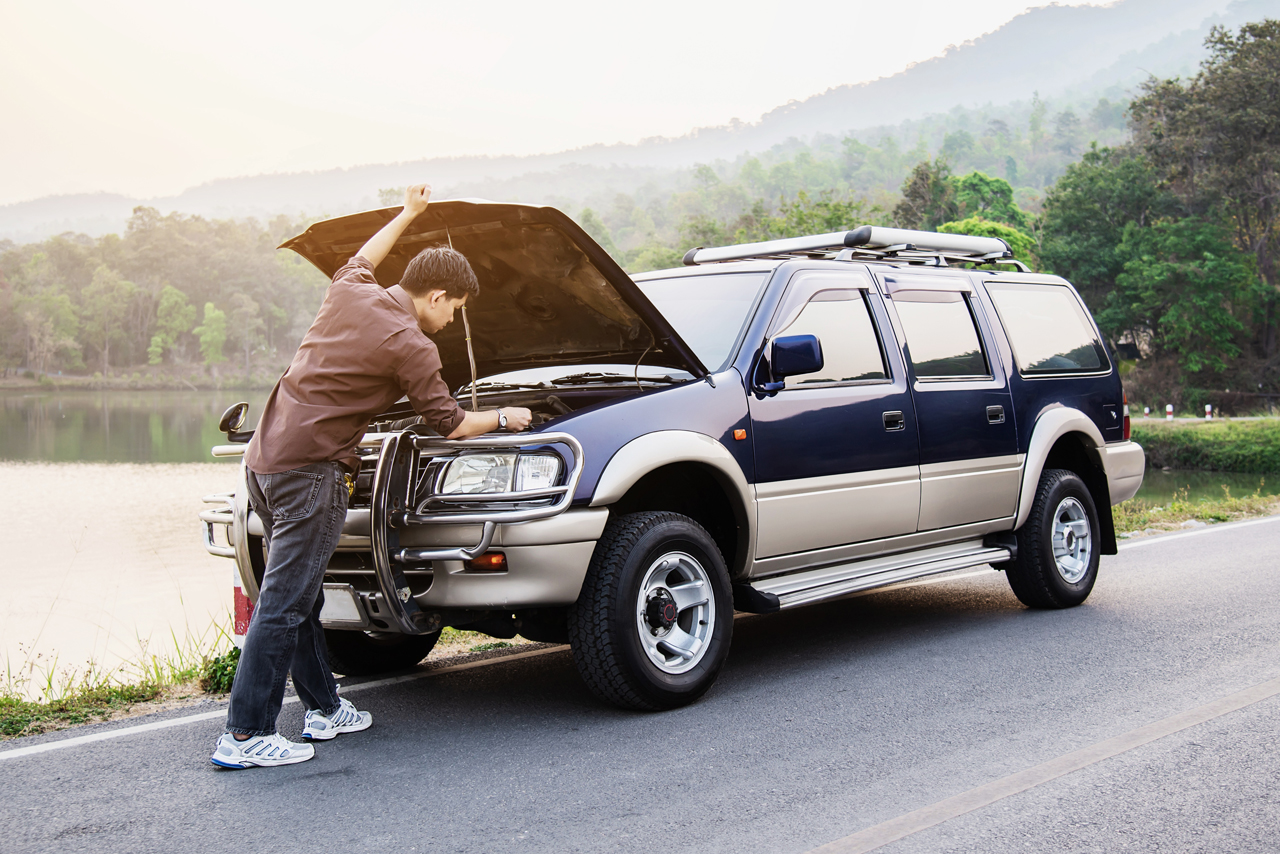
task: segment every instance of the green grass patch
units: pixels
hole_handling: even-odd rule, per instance
[[[1149,465],[1159,468],[1190,469],[1264,474],[1280,473],[1280,419],[1263,419],[1254,421],[1163,422],[1134,420],[1132,428],[1132,438],[1144,447]]]
[[[133,685],[104,685],[88,688],[61,699],[49,702],[26,701],[12,696],[0,696],[0,736],[7,738],[36,734],[112,717],[115,713],[128,710],[131,706],[160,698],[164,687],[150,682]]]
[[[1186,489],[1175,491],[1172,500],[1162,503],[1139,499],[1133,499],[1114,506],[1112,510],[1117,533],[1140,531],[1149,528],[1171,528],[1193,520],[1212,523],[1269,515],[1280,512],[1280,497],[1263,495],[1260,490],[1242,497],[1232,496],[1229,487],[1223,485],[1221,497],[1190,499]]]

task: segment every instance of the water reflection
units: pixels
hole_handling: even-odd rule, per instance
[[[1220,499],[1224,496],[1223,485],[1227,486],[1234,497],[1250,495],[1260,489],[1263,495],[1280,494],[1280,474],[1267,475],[1186,470],[1166,470],[1147,468],[1141,488],[1135,497],[1158,503],[1167,502],[1173,498],[1175,491],[1187,490],[1187,498],[1194,501],[1203,498]]]
[[[0,394],[0,460],[71,462],[213,462],[209,448],[226,440],[217,428],[222,411],[242,399],[250,402],[249,424],[255,424],[269,391],[133,391],[13,392]]]

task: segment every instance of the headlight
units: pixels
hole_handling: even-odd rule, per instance
[[[550,454],[519,455],[514,452],[496,452],[461,456],[449,462],[440,481],[438,495],[487,494],[529,491],[548,488],[554,485],[561,472],[562,462],[558,455]]]
[[[544,489],[554,486],[562,466],[561,458],[557,455],[549,454],[532,454],[519,457],[515,478],[515,491],[519,492]]]
[[[449,463],[440,485],[439,494],[447,495],[452,494],[502,493],[510,492],[517,455],[513,452],[499,453],[473,454],[459,457]]]

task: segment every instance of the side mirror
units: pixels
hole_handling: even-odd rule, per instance
[[[769,363],[770,373],[774,381],[759,383],[756,387],[757,393],[774,394],[785,388],[784,379],[789,376],[802,375],[820,370],[825,365],[820,341],[815,335],[796,335],[780,337],[774,340],[770,350]]]
[[[247,402],[238,402],[223,412],[219,424],[219,430],[227,435],[230,442],[247,443],[252,436],[252,432],[246,434],[240,432],[245,423],[249,406]]]

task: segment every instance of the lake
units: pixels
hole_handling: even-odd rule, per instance
[[[0,461],[159,463],[213,462],[210,447],[227,441],[217,427],[223,410],[241,399],[250,402],[249,425],[256,424],[269,391],[37,391],[0,393]]]

